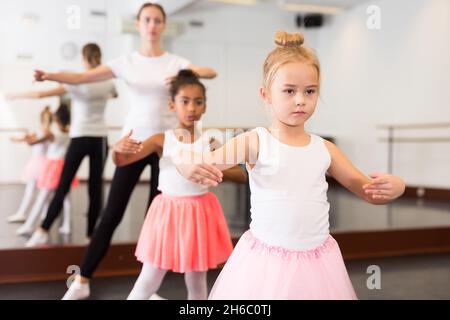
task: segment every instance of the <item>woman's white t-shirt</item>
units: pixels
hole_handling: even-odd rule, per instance
[[[105,111],[108,99],[109,99],[117,95],[113,81],[110,80],[102,82],[78,85],[64,85],[64,87],[71,97],[71,121],[70,132],[69,134],[71,138],[88,137],[106,137],[108,133],[105,121]]]
[[[134,139],[142,141],[155,134],[163,132],[176,126],[176,118],[174,114],[170,112],[168,108],[169,98],[169,89],[165,82],[167,78],[176,76],[180,70],[185,69],[191,64],[188,60],[173,54],[167,52],[158,57],[148,57],[144,56],[138,52],[133,52],[122,56],[107,63],[116,78],[124,80],[128,87],[130,95],[130,109],[125,121],[123,130],[123,134],[127,133],[132,129]]]

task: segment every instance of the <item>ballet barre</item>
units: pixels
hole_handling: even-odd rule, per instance
[[[393,172],[394,150],[394,143],[443,143],[450,142],[450,136],[422,137],[395,137],[395,131],[402,130],[416,130],[437,129],[450,128],[450,122],[443,122],[439,123],[427,123],[405,124],[395,124],[381,125],[377,126],[377,129],[388,130],[388,138],[379,138],[379,141],[388,143],[388,172],[392,174]]]
[[[4,128],[0,127],[0,133],[4,133],[19,132],[25,132],[25,133],[29,131],[28,129],[24,128]]]

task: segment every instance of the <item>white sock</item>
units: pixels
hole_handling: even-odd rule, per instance
[[[26,213],[28,210],[33,198],[33,194],[35,189],[36,182],[37,181],[33,180],[29,182],[28,182],[25,189],[24,195],[18,210],[16,214],[13,215],[8,218],[8,222],[13,223],[18,222],[22,222],[26,220]]]
[[[74,280],[70,286],[68,290],[63,297],[62,300],[82,300],[87,299],[90,295],[90,287],[89,283],[82,283],[77,280]]]
[[[34,229],[36,223],[39,218],[41,212],[43,207],[44,207],[52,191],[46,189],[42,189],[39,193],[36,200],[31,212],[23,226],[24,227],[20,227],[25,230]]]
[[[32,235],[35,230],[34,226],[30,226],[29,224],[24,223],[16,230],[16,234],[19,235],[23,236],[28,235]]]
[[[161,284],[163,279],[167,272],[166,270],[157,269],[151,266],[150,264],[144,263],[140,274],[132,290],[127,299],[128,300],[148,300],[152,295],[156,293],[159,288]]]
[[[207,300],[208,296],[207,295],[207,272],[191,272],[185,274],[185,282],[187,287],[188,293],[188,300]]]
[[[40,219],[42,221],[44,221],[47,215],[49,207],[50,202],[50,198],[49,197],[43,206],[43,208],[41,212]]]
[[[27,242],[25,246],[28,247],[35,247],[39,246],[46,245],[49,243],[49,237],[48,233],[44,232],[43,232],[40,230],[36,230],[31,237]]]

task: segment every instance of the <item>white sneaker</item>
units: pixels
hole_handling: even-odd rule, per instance
[[[18,214],[14,214],[14,215],[8,217],[7,220],[10,223],[21,223],[25,222],[27,217],[23,215]]]
[[[155,293],[156,294],[154,294],[148,299],[151,300],[168,300],[164,298]]]
[[[40,230],[36,230],[31,237],[27,242],[25,245],[27,247],[35,247],[47,245],[49,242],[49,235],[46,233],[40,231]]]
[[[76,281],[73,281],[68,290],[63,297],[62,300],[83,300],[89,298],[90,294],[90,288],[89,283],[85,283],[83,284],[75,280]]]
[[[16,231],[16,234],[21,236],[26,235],[32,235],[35,230],[35,229],[26,224],[21,225]]]

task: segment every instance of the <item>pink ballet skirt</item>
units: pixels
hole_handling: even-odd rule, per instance
[[[145,220],[139,239],[136,251],[138,261],[151,264],[155,268],[181,273],[194,272],[203,272],[215,268],[226,261],[232,252],[233,248],[227,224],[219,202],[213,193],[208,193],[204,195],[176,197],[175,196],[159,195],[154,199]]]
[[[323,244],[314,249],[302,251],[267,245],[254,237],[249,230],[242,236],[228,261],[216,281],[209,298],[213,300],[353,300],[357,298],[350,280],[338,245],[334,238],[330,236]]]
[[[21,180],[27,183],[34,180],[37,181],[42,171],[46,161],[46,156],[44,155],[35,155],[31,157],[30,158],[25,167],[22,173]]]
[[[56,190],[59,184],[64,164],[64,159],[47,159],[45,163],[41,174],[38,180],[37,187],[40,189]],[[79,182],[77,178],[75,177],[72,182],[71,186],[74,187],[78,186]]]

